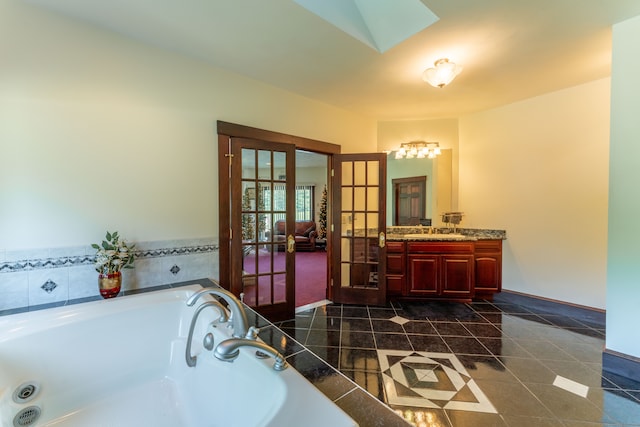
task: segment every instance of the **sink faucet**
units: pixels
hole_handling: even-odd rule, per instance
[[[214,356],[220,360],[231,362],[239,356],[240,348],[245,346],[255,348],[262,352],[267,354],[275,359],[274,370],[281,371],[287,368],[287,363],[282,355],[272,347],[259,341],[243,338],[230,338],[223,341],[217,345],[214,352]]]
[[[202,310],[208,307],[213,307],[217,308],[220,314],[219,323],[223,323],[228,320],[227,313],[222,304],[217,301],[207,301],[199,306],[196,310],[193,316],[190,327],[187,340],[185,356],[187,365],[190,367],[196,366],[197,356],[191,356],[191,345],[195,327],[198,316]],[[213,348],[213,340],[205,338],[205,348],[209,350]]]
[[[252,338],[252,334],[247,335],[249,331],[248,328],[248,322],[246,314],[241,302],[230,292],[222,288],[205,288],[193,294],[186,302],[187,306],[192,306],[201,296],[209,294],[212,295],[217,296],[225,300],[231,313],[230,321],[233,329],[233,336],[239,338]]]

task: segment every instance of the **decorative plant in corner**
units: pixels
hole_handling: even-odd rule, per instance
[[[134,250],[135,244],[129,246],[125,240],[120,238],[118,232],[111,233],[107,231],[105,238],[101,245],[95,244],[90,245],[97,251],[94,265],[96,270],[99,274],[99,287],[100,293],[103,298],[111,298],[117,296],[121,289],[122,277],[121,270],[124,268],[133,268],[134,260]]]

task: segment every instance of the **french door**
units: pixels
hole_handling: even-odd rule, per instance
[[[333,300],[338,303],[353,304],[386,305],[386,217],[385,213],[386,195],[386,153],[371,153],[369,154],[350,154],[334,155],[334,168],[333,191],[334,198],[333,217],[334,224],[333,243]]]
[[[295,145],[240,138],[230,138],[231,155],[230,178],[230,222],[231,288],[238,290],[243,294],[245,303],[272,320],[293,318],[295,307],[295,243],[293,234],[295,218]]]

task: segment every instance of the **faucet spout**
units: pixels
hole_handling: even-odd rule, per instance
[[[274,370],[281,371],[287,368],[287,363],[282,355],[272,347],[259,341],[243,338],[231,338],[223,341],[217,345],[214,351],[214,356],[220,360],[231,362],[236,359],[239,355],[241,347],[250,347],[255,348],[262,352],[267,354],[275,359]]]
[[[193,306],[198,299],[204,295],[210,294],[222,298],[228,305],[231,314],[230,321],[233,328],[233,336],[239,338],[243,338],[247,335],[248,329],[248,322],[246,314],[241,302],[230,292],[222,288],[204,288],[189,297],[185,303],[189,306]]]
[[[208,301],[199,306],[196,310],[192,318],[188,335],[186,346],[186,350],[185,354],[186,362],[189,367],[195,367],[197,360],[197,356],[191,356],[191,345],[193,337],[195,327],[198,316],[205,308],[209,307],[213,307],[217,308],[220,314],[219,322],[222,323],[226,322],[228,318],[225,308],[219,302],[215,301]]]

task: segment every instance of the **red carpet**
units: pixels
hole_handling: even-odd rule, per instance
[[[257,261],[254,253],[245,256],[244,267],[245,274],[253,274],[271,271],[270,267],[273,262],[273,270],[276,274],[272,276],[254,276],[245,278],[244,290],[246,303],[251,306],[255,306],[257,300],[259,305],[269,304],[271,297],[271,280],[273,276],[273,284],[274,302],[284,301],[284,277],[285,254],[281,252],[272,253],[265,251],[260,251]],[[327,273],[327,253],[322,251],[296,253],[296,289],[295,306],[297,307],[326,299]],[[259,281],[256,289],[256,277]]]

